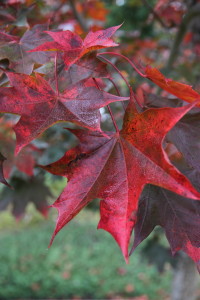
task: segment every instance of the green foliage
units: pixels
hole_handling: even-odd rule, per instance
[[[148,7],[143,5],[142,1],[127,1],[124,5],[120,6],[114,5],[108,5],[110,12],[108,16],[107,22],[108,26],[114,26],[115,24],[119,24],[124,22],[123,29],[126,31],[131,31],[138,30],[140,33],[140,37],[147,37],[145,36],[151,37],[153,34],[153,25],[152,23],[148,23],[147,20],[149,16],[149,11]],[[126,36],[124,37],[123,35],[123,39],[127,37]]]
[[[51,233],[53,229],[52,222],[41,222],[25,229],[21,224],[17,224],[15,230],[9,231],[4,228],[0,235],[0,241],[1,245],[0,252],[0,287],[0,299],[22,298],[35,299],[41,299],[49,297],[63,299],[75,297],[97,299],[114,298],[118,295],[125,297],[131,297],[144,294],[148,295],[150,299],[161,299],[169,289],[171,273],[166,271],[163,276],[158,276],[155,267],[147,267],[145,263],[140,259],[138,252],[132,257],[129,265],[125,265],[120,252],[110,236],[101,230],[98,233],[94,228],[95,223],[97,223],[98,216],[87,211],[80,214],[81,215],[59,234],[57,238],[57,243],[47,250],[47,247]],[[4,216],[4,227],[9,227],[10,219],[7,223]]]

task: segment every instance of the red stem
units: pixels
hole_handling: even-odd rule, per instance
[[[106,54],[111,55],[118,56],[126,60],[135,70],[138,74],[144,78],[145,78],[148,76],[144,74],[140,72],[140,71],[130,59],[123,55],[113,52],[103,52],[99,54],[96,56],[100,56]]]
[[[107,105],[108,110],[111,117],[112,121],[117,133],[119,132],[119,129],[117,125],[111,110],[109,105]],[[93,80],[95,83],[98,89],[101,90],[101,89],[96,79],[97,78],[93,78]]]
[[[55,77],[56,89],[56,93],[58,97],[59,95],[58,83],[57,70],[57,60],[58,54],[56,50],[55,59]]]
[[[100,55],[98,53],[98,57],[102,58],[104,60],[114,68],[123,79],[125,82],[128,88],[130,89],[130,85],[126,78],[125,78],[119,69],[111,62],[107,59],[102,56],[101,57],[102,52]],[[107,52],[102,53],[104,54]]]
[[[116,90],[116,91],[118,95],[118,96],[122,96],[121,95],[117,86],[113,80],[112,78],[108,78],[108,79],[113,85]],[[122,101],[122,105],[125,112],[126,107],[125,109],[125,106],[124,101]]]
[[[108,78],[108,79],[113,85],[116,91],[118,96],[122,96],[121,95],[117,86],[113,80],[112,78]]]

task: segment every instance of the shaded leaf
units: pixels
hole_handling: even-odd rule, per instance
[[[82,80],[87,79],[92,77],[99,78],[108,78],[109,74],[106,68],[106,64],[97,59],[93,53],[86,56],[85,56],[80,60],[78,60],[75,64],[71,65],[69,69],[65,71],[65,66],[62,60],[58,62],[57,73],[59,90],[62,91],[70,84],[74,84]],[[49,82],[51,86],[55,88],[56,87],[55,78],[54,72],[55,66],[53,62],[51,62],[45,65],[44,65],[36,70],[38,73],[45,74],[45,79]]]
[[[40,52],[42,53],[31,53],[27,52],[27,51],[36,47],[42,43],[51,39],[44,31],[47,30],[47,25],[35,25],[31,30],[27,30],[21,38],[14,36],[6,34],[7,33],[0,32],[0,59],[4,59],[6,58],[10,61],[9,67],[17,72],[27,74],[31,74],[33,69],[34,63],[42,64],[48,62],[51,54]]]
[[[187,163],[199,172],[200,172],[200,159],[199,161],[200,153],[200,130],[199,132],[200,124],[200,109],[196,107],[189,111],[172,129],[167,136],[167,140],[172,142],[176,147],[183,155]],[[154,95],[149,94],[145,94],[145,104],[151,107],[163,107],[167,106],[174,107],[181,104],[180,100],[176,99],[169,99]]]
[[[154,186],[149,185],[145,189],[140,199],[137,217],[137,222],[135,226],[134,244],[131,252],[151,233],[155,226],[159,225],[163,227],[167,238],[171,247],[172,252],[174,255],[177,251],[182,250],[186,253],[196,262],[199,268],[200,256],[200,234],[199,230],[200,220],[200,202],[185,198],[173,193],[170,191]]]
[[[48,187],[44,183],[44,181],[39,178],[35,178],[33,177],[27,180],[21,179],[23,178],[18,178],[14,177],[11,182],[11,183],[14,188],[13,190],[9,189],[4,189],[1,195],[0,206],[0,210],[5,210],[9,204],[12,204],[12,212],[14,216],[18,219],[24,215],[26,207],[27,207],[28,203],[33,203],[37,210],[46,217],[48,213],[48,198],[52,196],[50,191]]]

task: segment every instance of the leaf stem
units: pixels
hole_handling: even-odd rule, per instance
[[[117,86],[112,78],[108,78],[108,79],[113,85],[116,91],[118,96],[122,96],[121,95]],[[121,102],[124,110],[124,112],[126,108],[125,107],[124,101]]]
[[[173,43],[168,61],[166,68],[167,73],[172,67],[178,55],[179,51],[180,45],[182,41],[189,26],[189,24],[193,18],[200,16],[200,3],[198,3],[189,10],[188,11],[183,18]]]
[[[130,85],[126,78],[124,76],[121,72],[112,62],[105,58],[101,55],[98,54],[97,56],[101,58],[113,67],[121,77],[122,77],[126,84],[128,88],[129,89],[130,89]]]
[[[59,95],[58,80],[57,73],[57,61],[58,53],[56,50],[55,59],[55,78],[56,90],[56,94],[58,98]]]
[[[123,79],[124,80],[126,84],[129,89],[129,91],[131,87],[129,83],[125,77],[123,75],[119,69],[107,59],[100,55],[97,56],[101,58],[104,60],[112,66],[119,74]],[[143,108],[136,96],[135,94],[134,97],[134,98],[138,105],[142,108]],[[117,90],[118,90],[118,89],[113,81],[112,82],[113,84]],[[122,102],[124,110],[125,110],[124,102]],[[109,78],[110,82],[112,79]]]
[[[117,133],[119,133],[119,129],[115,120],[111,109],[109,105],[107,105],[108,110],[112,120],[114,126]],[[101,90],[101,89],[96,79],[97,78],[93,78],[93,80],[95,83],[98,89]]]
[[[125,56],[124,55],[113,52],[103,52],[97,55],[98,56],[104,55],[106,54],[111,55],[118,56],[126,60],[135,70],[138,74],[144,78],[148,77],[146,76],[148,75],[143,74],[130,59]]]

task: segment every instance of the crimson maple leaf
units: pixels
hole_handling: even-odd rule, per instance
[[[98,227],[106,230],[111,233],[119,245],[126,260],[128,260],[128,247],[131,233],[137,219],[136,217],[139,197],[145,185],[149,183],[166,188],[181,195],[195,199],[200,198],[200,194],[196,191],[187,178],[176,169],[170,162],[162,147],[162,142],[166,134],[179,120],[182,116],[194,106],[194,104],[178,108],[149,109],[142,113],[138,113],[135,107],[132,90],[131,93],[131,99],[126,111],[123,128],[120,132],[114,133],[90,132],[82,130],[70,130],[80,139],[80,145],[69,151],[58,161],[42,168],[54,174],[68,177],[68,184],[60,196],[52,206],[58,209],[58,218],[56,226],[51,242],[52,242],[56,234],[86,205],[95,198],[99,198],[103,199],[100,204],[101,218]]]
[[[189,165],[200,172],[200,160],[199,162],[200,151],[199,142],[200,138],[200,134],[199,130],[200,126],[200,107],[194,107],[191,111],[186,114],[172,129],[167,136],[167,140],[172,142],[181,153],[183,154],[184,158]],[[144,95],[145,104],[149,107],[162,107],[167,106],[174,107],[178,105],[183,104],[181,100],[175,99],[170,99],[159,96],[148,94]]]
[[[80,36],[68,30],[58,32],[46,31],[53,39],[55,41],[46,42],[42,44],[34,49],[33,49],[28,52],[43,51],[58,51],[63,53],[63,58],[67,69],[80,58],[87,53],[91,51],[100,49],[110,47],[118,46],[118,44],[114,43],[111,37],[121,25],[116,26],[94,32],[90,31],[87,35],[83,41]]]
[[[100,130],[100,115],[99,108],[103,107],[112,102],[119,101],[128,100],[130,97],[120,97],[107,93],[96,88],[95,84],[89,80],[87,81],[82,81],[68,87],[62,94],[58,95],[51,87],[46,80],[42,78],[39,74],[35,73],[35,76],[31,76],[23,74],[16,74],[8,71],[7,75],[13,87],[0,87],[0,111],[10,113],[22,115],[19,121],[14,127],[17,140],[16,153],[50,126],[54,123],[60,121],[67,121],[74,122],[79,125],[95,130]]]

